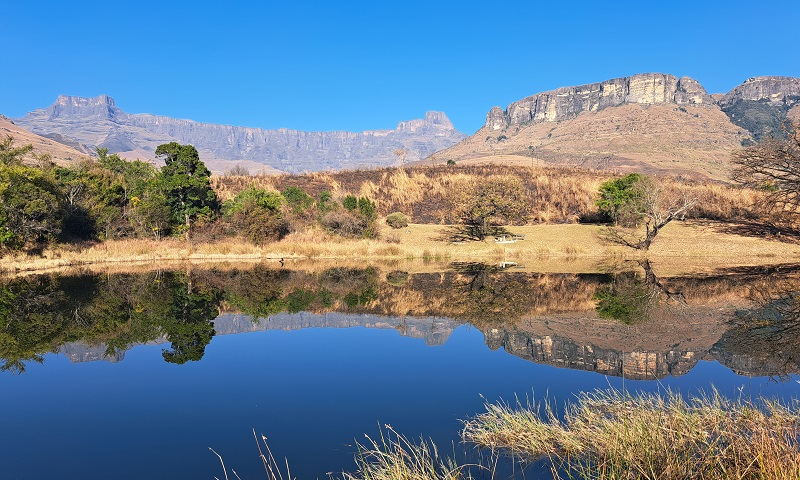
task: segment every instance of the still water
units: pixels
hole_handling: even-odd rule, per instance
[[[648,391],[669,388],[689,393],[714,387],[727,396],[800,397],[800,271],[794,266],[731,269],[694,277],[659,277],[647,263],[609,274],[539,274],[508,265],[455,264],[408,271],[380,266],[365,268],[310,266],[287,269],[266,266],[129,273],[31,276],[0,281],[0,472],[10,479],[209,479],[221,474],[213,448],[246,479],[262,478],[251,430],[266,434],[277,458],[287,457],[297,478],[326,478],[327,473],[352,468],[353,445],[386,424],[411,437],[428,436],[446,450],[459,453],[472,448],[459,443],[460,421],[482,411],[483,402],[529,396],[568,400],[577,392],[609,387]]]

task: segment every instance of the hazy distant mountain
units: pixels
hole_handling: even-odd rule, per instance
[[[334,169],[388,166],[422,159],[437,151],[455,144],[467,136],[456,130],[443,112],[427,112],[425,118],[400,122],[394,130],[310,132],[286,129],[271,130],[206,123],[147,114],[129,114],[118,108],[111,97],[102,95],[94,98],[59,96],[54,104],[46,108],[36,110],[16,120],[18,124],[37,134],[59,139],[63,143],[107,148],[112,152],[131,158],[151,159],[156,145],[172,141],[191,144],[197,147],[203,159],[214,169],[220,171],[237,164],[245,165],[252,172],[267,171],[297,172]]]
[[[658,73],[647,73],[574,87],[565,87],[537,94],[512,103],[507,108],[495,107],[487,113],[485,125],[475,134],[456,145],[432,156],[427,162],[434,163],[456,160],[468,163],[553,164],[622,170],[698,175],[715,178],[727,178],[731,152],[765,135],[779,134],[787,118],[800,118],[800,78],[784,77],[761,77],[751,78],[725,95],[711,95],[694,79]]]

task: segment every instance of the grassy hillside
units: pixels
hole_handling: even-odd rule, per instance
[[[491,175],[503,175],[519,177],[529,195],[528,209],[529,223],[575,223],[592,220],[598,215],[595,203],[599,184],[614,176],[614,172],[601,172],[575,168],[488,164],[484,165],[468,165],[396,168],[275,176],[225,176],[212,178],[214,188],[222,200],[230,198],[245,188],[254,184],[264,188],[282,190],[290,186],[301,188],[315,197],[326,190],[336,197],[351,194],[366,196],[376,201],[380,214],[399,211],[411,216],[414,223],[450,224],[457,221],[453,216],[452,193],[472,181]],[[753,206],[758,204],[761,194],[753,190],[742,189],[717,182],[667,179],[668,188],[676,192],[685,192],[699,200],[698,206],[691,212],[691,217],[718,220],[745,220],[757,217],[758,213]]]

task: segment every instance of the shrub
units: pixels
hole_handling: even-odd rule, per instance
[[[287,205],[296,213],[302,213],[309,209],[314,203],[314,199],[302,189],[294,186],[289,186],[281,192],[286,201]]]
[[[377,217],[377,211],[375,203],[366,197],[358,197],[357,203],[358,213],[364,217],[370,220],[375,220]]]
[[[353,211],[357,208],[358,204],[358,200],[355,196],[351,195],[346,195],[342,200],[342,205],[345,209],[349,211]]]
[[[337,205],[333,199],[332,194],[328,191],[322,191],[319,196],[317,203],[317,210],[322,213],[326,213],[335,210],[337,207]]]
[[[235,231],[254,244],[261,244],[283,238],[289,232],[289,226],[280,209],[284,198],[278,193],[251,186],[241,192],[233,199],[226,203],[224,210],[226,218]]]
[[[386,221],[387,225],[393,228],[398,229],[404,228],[408,226],[409,220],[407,216],[402,213],[398,212],[393,212],[386,217]]]
[[[321,220],[321,225],[331,232],[344,237],[353,238],[374,238],[376,234],[374,223],[367,218],[357,213],[346,211],[336,211],[325,214]]]

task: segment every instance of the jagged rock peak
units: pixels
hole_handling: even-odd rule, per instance
[[[116,106],[114,99],[107,95],[103,94],[95,97],[85,97],[66,95],[59,95],[55,102],[56,105],[81,107],[92,106],[102,106],[104,105],[112,107]]]
[[[50,118],[56,118],[64,115],[71,116],[75,115],[90,116],[98,116],[108,118],[112,118],[122,112],[116,106],[114,99],[107,95],[101,95],[94,97],[86,97],[63,95],[59,95],[54,103],[49,107],[45,111]]]
[[[626,77],[617,78],[601,82],[571,87],[563,87],[531,96],[511,104],[504,110],[496,106],[487,114],[486,129],[499,130],[514,125],[563,120],[573,118],[581,113],[630,103],[643,104],[714,105],[714,101],[699,82],[689,77],[678,78],[673,75],[660,73],[645,73]]]
[[[453,124],[444,112],[436,111],[426,111],[424,118],[398,122],[397,130],[416,130],[421,128],[430,127],[442,130],[455,130]]]

